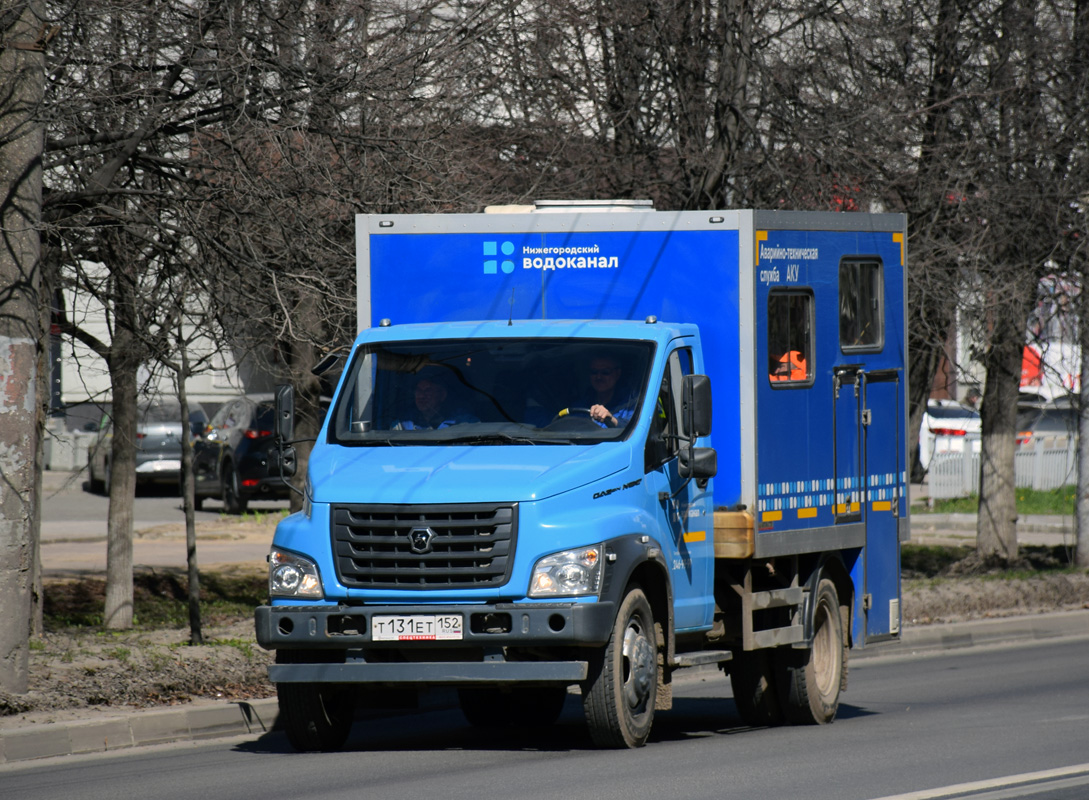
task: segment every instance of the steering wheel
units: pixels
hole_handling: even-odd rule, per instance
[[[575,416],[584,417],[592,420],[591,412],[589,408],[585,407],[569,407],[560,410],[553,418],[551,422],[555,422],[567,416]]]
[[[555,431],[587,431],[599,429],[598,423],[593,419],[589,407],[568,407],[559,411],[545,427]]]

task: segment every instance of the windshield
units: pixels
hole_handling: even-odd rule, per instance
[[[340,444],[368,446],[440,443],[505,444],[583,444],[622,439],[629,433],[643,398],[654,351],[654,343],[590,339],[515,339],[511,338],[390,343],[359,348],[351,362],[329,429],[329,440]]]

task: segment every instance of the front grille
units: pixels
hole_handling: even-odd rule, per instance
[[[332,536],[337,574],[343,585],[354,588],[381,588],[435,590],[452,588],[501,586],[508,580],[514,554],[517,528],[517,505],[456,504],[431,506],[409,505],[335,505],[332,509]]]

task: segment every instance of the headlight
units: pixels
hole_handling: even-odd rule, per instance
[[[577,596],[597,594],[600,588],[604,545],[598,545],[560,552],[544,557],[537,562],[532,573],[529,591],[529,597]]]
[[[286,552],[274,549],[269,554],[269,590],[270,598],[314,598],[321,599],[323,595],[319,573],[316,564],[309,559]]]

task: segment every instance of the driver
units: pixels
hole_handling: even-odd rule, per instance
[[[450,411],[447,406],[448,392],[445,380],[435,375],[426,375],[419,378],[415,384],[413,392],[414,406],[409,417],[393,423],[392,430],[417,430],[440,429],[463,422],[476,421],[470,415]]]
[[[620,362],[608,356],[597,356],[590,361],[590,384],[593,394],[592,403],[589,407],[591,417],[600,427],[616,427],[630,420],[634,414],[633,397],[622,398],[617,386],[621,376]]]

